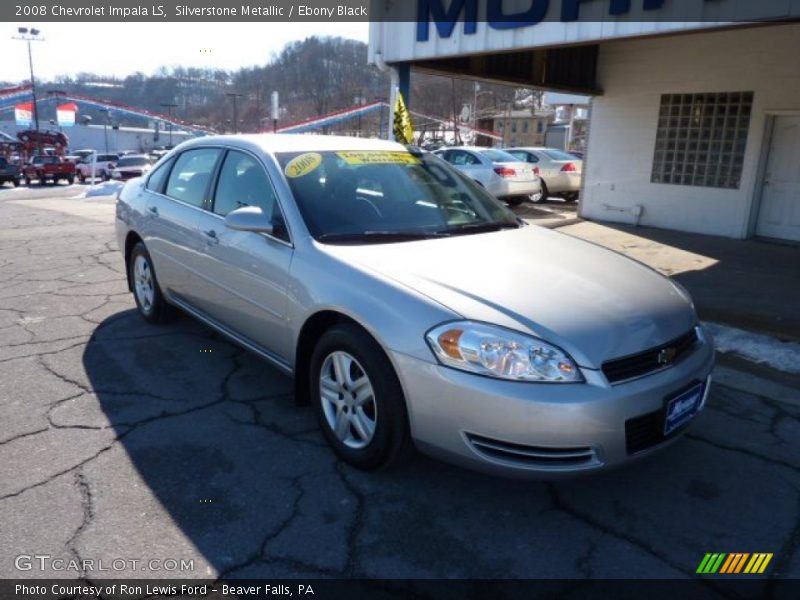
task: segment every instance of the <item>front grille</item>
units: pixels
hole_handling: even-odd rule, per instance
[[[692,350],[698,339],[696,330],[694,328],[685,334],[658,347],[652,348],[640,353],[604,362],[601,368],[610,384],[617,383],[645,375],[671,366],[680,360]],[[668,364],[659,362],[659,356],[661,352],[671,348],[674,352]]]
[[[121,177],[124,178],[132,178],[141,176],[141,172],[137,171],[120,171]]]
[[[587,466],[600,463],[593,449],[589,447],[540,447],[517,444],[488,438],[472,434],[467,434],[467,438],[474,449],[480,454],[493,459],[522,466],[545,467],[556,467]]]

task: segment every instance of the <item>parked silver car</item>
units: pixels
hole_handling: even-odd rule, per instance
[[[491,194],[513,206],[519,204],[528,199],[538,202],[541,194],[541,186],[535,168],[500,150],[482,147],[460,146],[440,149],[435,153],[488,190]]]
[[[578,199],[581,183],[583,161],[574,155],[559,149],[542,147],[527,147],[523,148],[510,148],[505,151],[520,160],[536,167],[541,181],[541,193],[539,200],[544,200],[553,195],[562,197],[567,201],[574,201]]]
[[[138,310],[148,322],[163,322],[177,306],[295,377],[297,401],[311,403],[327,441],[342,459],[364,470],[392,464],[414,447],[466,466],[516,476],[557,476],[614,467],[666,445],[683,431],[705,404],[715,354],[685,289],[643,265],[589,243],[525,223],[475,183],[437,157],[383,141],[323,136],[245,135],[200,138],[183,143],[161,160],[147,177],[129,181],[120,192],[116,216],[117,236]]]

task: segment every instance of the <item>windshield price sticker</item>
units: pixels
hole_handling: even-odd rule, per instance
[[[349,165],[353,166],[373,164],[394,164],[417,165],[422,164],[421,160],[409,153],[405,152],[371,151],[343,151],[336,154]]]
[[[298,178],[306,175],[312,172],[318,168],[322,161],[322,157],[320,153],[310,152],[298,156],[291,160],[285,167],[284,171],[286,176],[290,178]]]

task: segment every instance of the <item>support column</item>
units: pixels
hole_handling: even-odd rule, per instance
[[[398,86],[407,107],[410,111],[411,106],[410,73],[410,63],[401,63],[397,65],[398,77]]]

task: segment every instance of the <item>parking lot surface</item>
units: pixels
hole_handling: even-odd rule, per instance
[[[21,554],[87,559],[193,560],[193,569],[180,573],[129,566],[110,576],[180,577],[581,578],[690,578],[707,552],[773,552],[767,577],[800,577],[800,393],[722,368],[707,407],[687,436],[660,454],[614,472],[567,482],[543,483],[493,479],[419,456],[400,470],[365,474],[340,464],[326,446],[307,407],[294,407],[291,380],[186,316],[163,328],[146,324],[136,313],[124,280],[123,263],[113,237],[113,199],[76,199],[80,185],[38,191],[0,190],[0,577],[84,576],[92,573],[17,570],[14,558]]]

